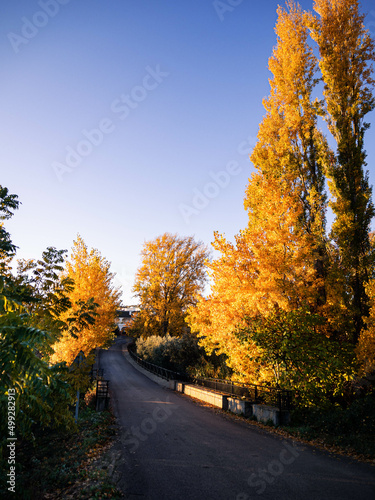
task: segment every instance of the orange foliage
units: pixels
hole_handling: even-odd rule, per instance
[[[263,102],[267,112],[260,126],[258,141],[251,158],[258,172],[251,177],[246,193],[244,205],[248,213],[248,225],[236,238],[235,244],[229,243],[223,236],[216,234],[213,246],[222,255],[209,265],[213,282],[211,296],[199,302],[196,309],[190,311],[190,326],[201,335],[201,343],[209,350],[215,349],[228,355],[228,363],[235,370],[237,377],[247,381],[260,382],[269,380],[273,377],[270,368],[260,365],[258,348],[249,341],[244,348],[244,341],[239,339],[235,332],[253,318],[270,315],[277,308],[288,311],[304,307],[315,308],[324,285],[323,276],[316,273],[317,263],[324,251],[325,203],[323,167],[328,155],[326,141],[316,126],[317,118],[311,99],[317,62],[307,43],[308,29],[306,25],[306,15],[292,2],[288,2],[289,13],[279,7],[277,27],[278,43],[268,64],[273,74],[270,97]]]
[[[370,300],[370,312],[369,316],[365,321],[365,326],[362,330],[359,339],[358,345],[356,349],[357,357],[361,367],[361,375],[368,375],[375,372],[375,280],[372,278],[365,289]]]
[[[368,180],[363,171],[364,160],[363,139],[366,128],[363,118],[375,105],[372,94],[371,61],[375,60],[374,44],[364,27],[357,0],[315,0],[315,9],[320,19],[303,11],[293,0],[288,0],[286,9],[279,7],[276,28],[277,44],[269,61],[271,93],[264,103],[266,114],[259,128],[258,141],[250,158],[257,171],[250,179],[243,204],[248,214],[248,225],[235,239],[234,245],[217,233],[213,245],[220,255],[209,266],[212,283],[211,296],[199,301],[196,308],[190,310],[189,323],[207,350],[226,354],[237,378],[254,382],[270,381],[272,377],[267,359],[260,350],[260,346],[270,350],[271,358],[280,360],[279,344],[271,337],[279,327],[282,334],[288,325],[288,349],[303,348],[311,339],[337,361],[336,372],[342,371],[344,381],[352,375],[353,350],[352,345],[366,311],[366,298],[363,285],[371,272],[373,258],[368,236],[370,222],[374,214]],[[365,371],[375,368],[375,285],[371,281],[366,290],[371,299],[371,310],[366,329],[362,331],[357,355]],[[326,234],[327,197],[325,191],[326,176],[331,180],[330,189],[334,199],[331,204],[336,216],[330,241]],[[338,146],[337,156],[330,150],[326,138],[318,128],[318,115],[325,118]],[[319,79],[319,67],[324,81],[324,101],[313,100],[314,89]],[[320,60],[316,57],[308,39],[310,31],[318,45]],[[262,325],[272,324],[274,318],[280,319],[277,328],[269,328],[257,335]],[[314,369],[307,362],[302,362],[306,374]],[[347,341],[344,345],[334,340]],[[314,363],[314,355],[308,362]]]
[[[185,319],[187,308],[196,303],[197,299],[204,287],[206,280],[205,262],[209,255],[205,246],[201,243],[195,241],[193,237],[183,237],[166,233],[152,240],[145,242],[141,253],[142,263],[137,271],[133,290],[140,300],[141,310],[135,321],[135,326],[145,335],[155,334],[160,335],[181,335],[186,328]]]
[[[256,173],[252,177],[247,189],[246,206],[249,216],[249,226],[237,236],[235,245],[227,241],[223,236],[216,234],[213,246],[222,255],[209,265],[211,278],[213,282],[211,295],[206,299],[200,301],[196,308],[190,311],[190,324],[193,330],[198,331],[203,345],[210,351],[215,348],[229,355],[229,364],[243,380],[257,382],[269,380],[272,375],[269,369],[259,366],[256,360],[257,352],[255,345],[249,344],[246,350],[235,334],[238,328],[245,326],[246,322],[261,315],[266,316],[277,307],[287,311],[315,302],[319,281],[315,275],[314,264],[315,260],[308,235],[302,233],[298,228],[301,210],[292,187],[276,179],[268,179]]]
[[[79,301],[87,301],[92,298],[98,305],[94,325],[85,327],[78,334],[78,339],[73,338],[68,331],[64,332],[61,338],[53,347],[54,353],[51,359],[52,363],[66,361],[69,366],[81,349],[87,357],[94,348],[103,346],[113,338],[113,334],[116,311],[120,307],[119,290],[114,287],[112,283],[114,276],[110,271],[110,263],[104,259],[96,249],[89,250],[79,235],[74,243],[70,261],[66,263],[65,274],[75,282],[74,290],[69,295],[73,307],[65,313],[62,319],[66,321],[70,317],[79,309]]]

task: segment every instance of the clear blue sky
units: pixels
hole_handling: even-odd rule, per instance
[[[216,229],[231,238],[247,224],[243,204],[244,193],[252,168],[248,156],[253,146],[264,111],[261,100],[269,93],[267,62],[276,40],[274,29],[278,1],[232,0],[116,0],[2,0],[0,21],[0,53],[2,72],[0,81],[1,129],[1,184],[19,196],[22,206],[6,226],[19,250],[18,258],[38,258],[47,246],[69,249],[79,232],[89,247],[95,247],[111,262],[117,285],[122,285],[124,303],[134,303],[131,292],[135,272],[140,263],[139,255],[143,242],[166,232],[191,235],[209,245]],[[375,152],[374,125],[367,135],[368,167],[373,185]],[[369,29],[375,34],[375,6],[373,0],[362,2]],[[302,8],[312,9],[312,1],[302,0]],[[226,169],[231,173],[217,175]]]

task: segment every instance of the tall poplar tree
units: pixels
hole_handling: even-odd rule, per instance
[[[318,62],[308,42],[309,31],[307,24],[308,16],[294,1],[288,0],[287,9],[277,8],[278,19],[275,29],[277,37],[277,44],[269,61],[269,68],[273,75],[270,80],[271,92],[269,97],[263,101],[267,113],[260,125],[257,144],[251,157],[252,162],[262,175],[281,179],[299,191],[299,201],[304,209],[300,224],[302,229],[312,235],[316,241],[317,246],[321,246],[325,239],[325,212],[326,196],[324,192],[324,170],[329,156],[327,142],[317,126],[317,113],[320,103],[314,102],[312,94],[317,83]]]
[[[360,14],[358,0],[316,0],[314,7],[319,17],[314,19],[312,27],[312,36],[317,42],[320,55],[320,64],[324,85],[325,115],[329,129],[337,144],[337,153],[332,158],[327,171],[329,186],[333,199],[330,204],[335,215],[331,235],[339,251],[341,270],[347,279],[350,312],[354,322],[353,340],[356,344],[363,324],[363,317],[368,315],[368,299],[365,286],[369,278],[369,271],[372,264],[369,235],[371,221],[375,213],[372,201],[365,160],[364,137],[369,124],[365,122],[365,117],[375,106],[372,90],[374,83],[372,76],[372,63],[375,59],[374,43],[364,25],[364,15]]]
[[[294,2],[289,1],[286,9],[279,7],[277,24],[275,29],[278,39],[277,44],[269,61],[271,93],[264,103],[266,114],[260,126],[258,141],[251,158],[257,172],[249,181],[244,203],[249,218],[247,228],[236,237],[236,245],[227,242],[224,237],[216,234],[214,246],[222,255],[210,265],[213,281],[211,297],[199,303],[197,313],[192,310],[190,319],[193,329],[201,331],[202,343],[209,349],[217,349],[229,356],[229,364],[245,379],[255,381],[267,380],[271,373],[259,364],[259,350],[252,340],[238,337],[237,331],[258,318],[265,317],[275,312],[309,309],[314,310],[326,301],[325,279],[326,265],[324,168],[329,154],[328,144],[317,126],[317,103],[313,102],[312,94],[316,83],[317,60],[308,42],[307,16]]]
[[[250,159],[263,176],[273,176],[288,184],[303,212],[300,218],[298,226],[292,229],[310,235],[310,243],[315,254],[315,267],[320,284],[316,303],[322,305],[327,301],[325,279],[327,272],[326,225],[325,215],[327,202],[324,187],[325,181],[324,172],[329,156],[329,150],[326,139],[317,126],[317,112],[321,104],[313,99],[313,91],[318,81],[317,76],[318,62],[308,42],[308,16],[294,1],[288,0],[286,9],[278,8],[278,19],[275,29],[278,39],[269,62],[269,68],[273,76],[270,80],[271,92],[269,97],[263,101],[267,113],[260,125],[257,144]],[[245,208],[251,209],[251,199],[248,194],[245,198]]]

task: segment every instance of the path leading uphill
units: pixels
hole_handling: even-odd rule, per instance
[[[126,498],[154,500],[248,500],[252,499],[289,500],[375,500],[375,467],[326,453],[249,425],[243,421],[233,419],[192,402],[187,397],[161,387],[134,368],[120,350],[125,339],[118,339],[110,349],[101,353],[101,365],[106,379],[110,380],[112,400],[121,428],[121,447],[123,459],[119,466],[122,479],[120,485],[126,490]]]

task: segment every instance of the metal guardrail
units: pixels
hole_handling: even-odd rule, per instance
[[[136,344],[132,343],[127,346],[129,354],[138,364],[147,370],[167,380],[176,380],[193,384],[220,392],[234,397],[248,400],[256,404],[264,404],[277,407],[281,410],[290,410],[293,406],[293,391],[267,386],[262,386],[254,384],[243,384],[227,380],[202,378],[193,378],[186,374],[183,374],[166,369],[148,362],[139,357],[134,351],[135,345]]]
[[[155,365],[144,360],[135,354],[134,350],[134,344],[128,344],[127,348],[130,355],[138,364],[147,370],[159,376],[164,379],[169,380],[177,380],[186,382],[190,382],[191,380],[189,376],[181,373],[166,369],[157,365]]]
[[[96,411],[101,411],[104,409],[108,409],[109,401],[109,380],[97,379],[96,386]]]
[[[104,374],[104,370],[99,368],[100,369],[96,369],[92,368],[90,372],[90,379],[92,383],[95,380],[102,379]]]
[[[291,409],[293,401],[293,392],[291,391],[268,386],[262,386],[254,384],[243,384],[227,380],[217,379],[195,378],[194,383],[200,386],[212,389],[219,392],[227,394],[234,397],[248,400],[256,404],[264,404],[277,407],[281,410],[287,410]]]

